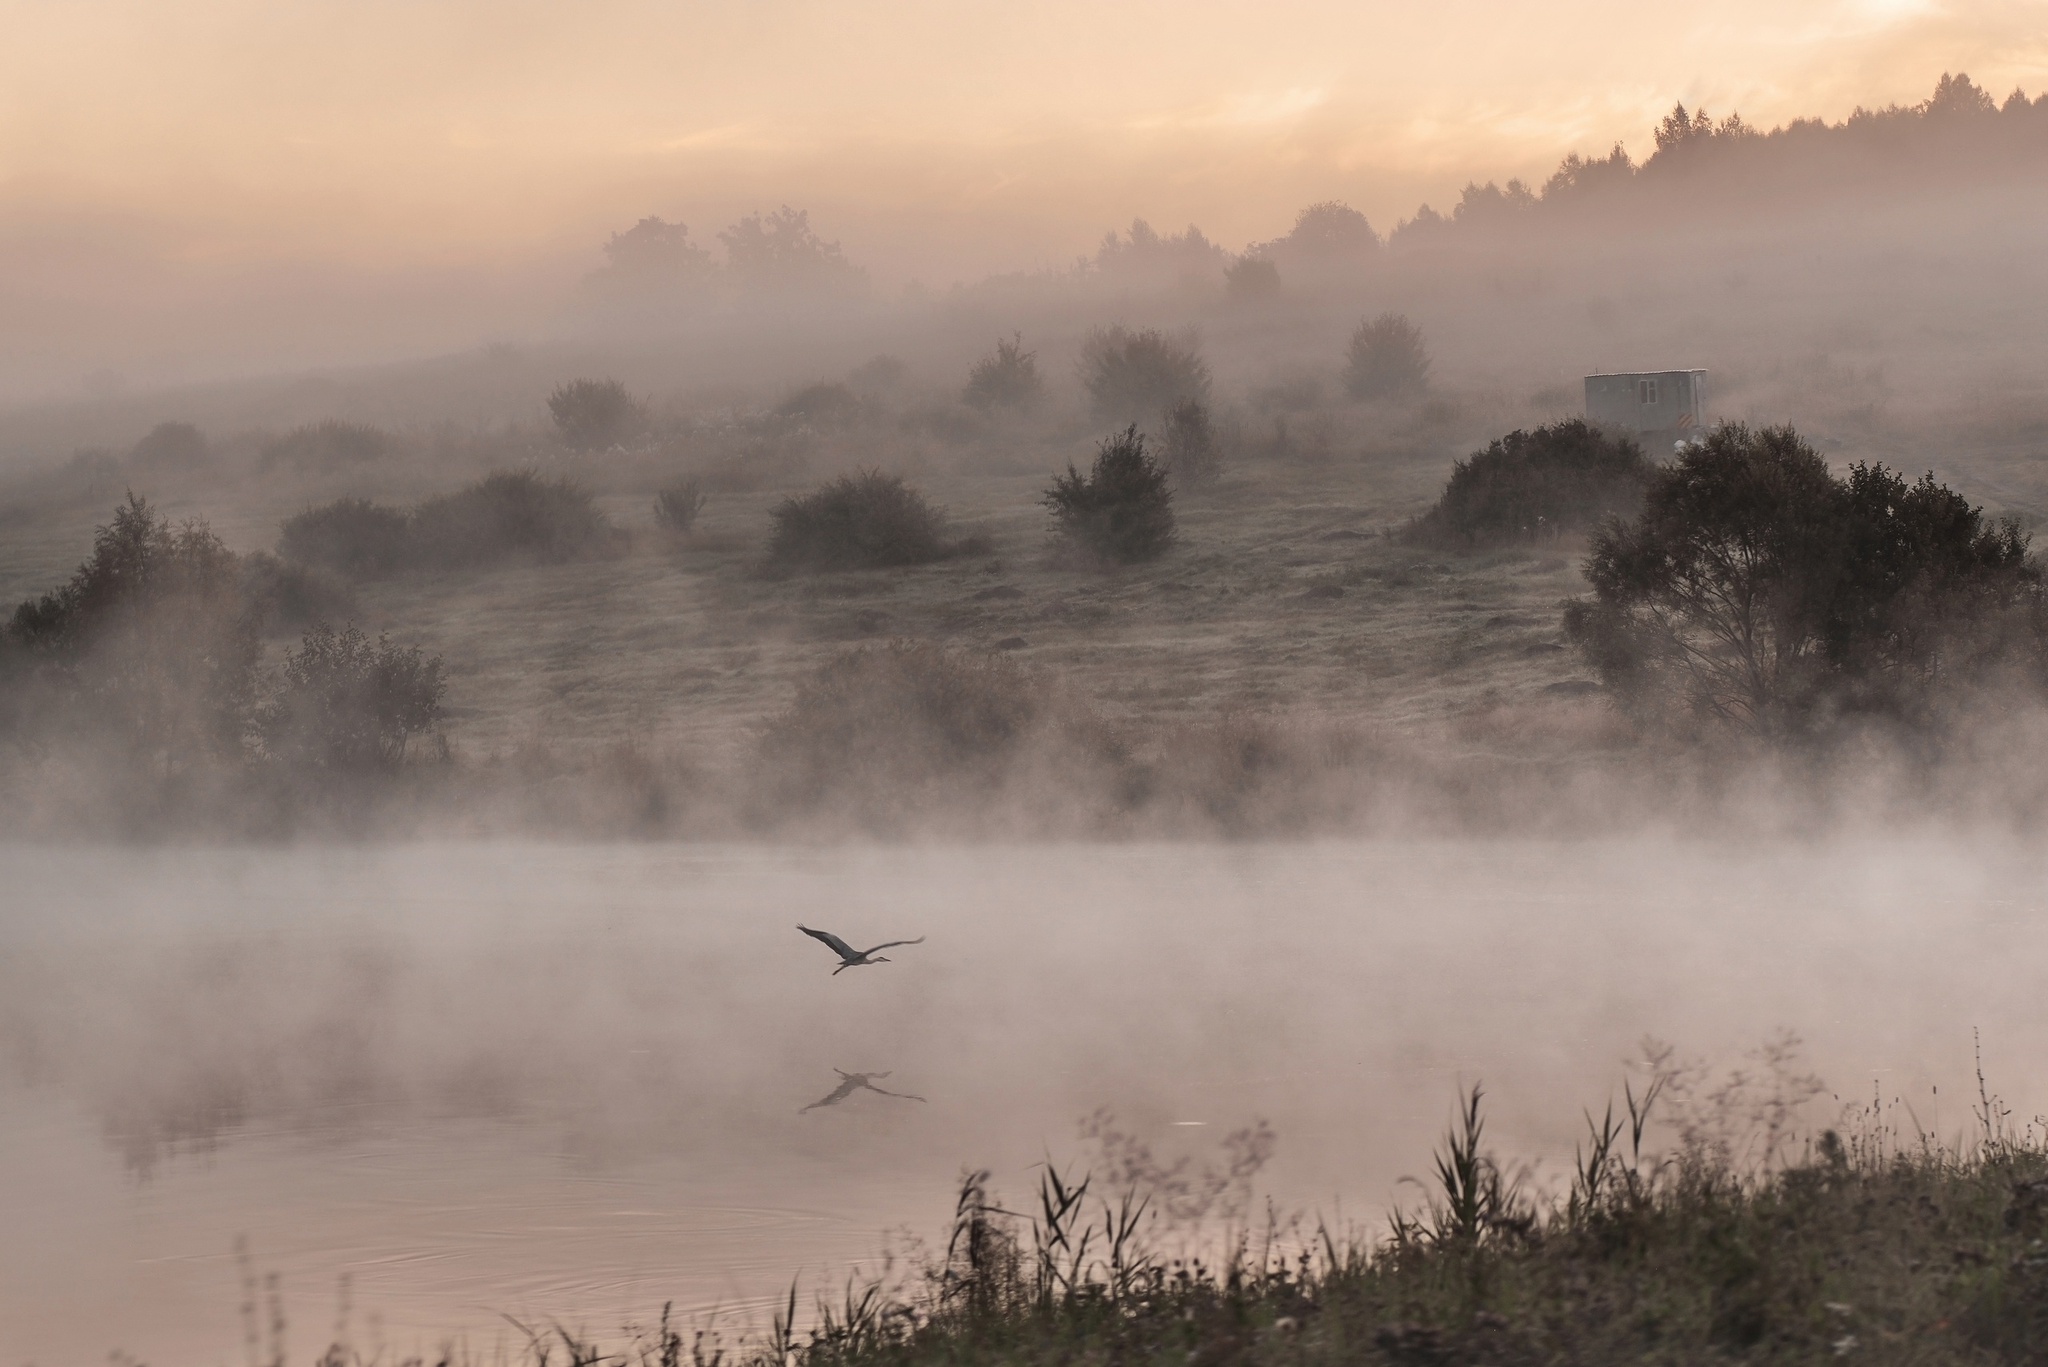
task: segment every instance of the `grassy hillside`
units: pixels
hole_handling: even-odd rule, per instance
[[[835,428],[793,427],[775,416],[690,422],[630,449],[574,456],[530,428],[413,434],[396,440],[397,455],[345,469],[268,469],[230,437],[207,466],[188,470],[117,469],[90,479],[63,465],[17,475],[0,489],[0,595],[16,602],[64,579],[125,487],[146,494],[173,518],[202,517],[237,551],[273,548],[287,517],[340,496],[406,506],[447,494],[489,471],[524,467],[586,487],[620,534],[591,558],[393,572],[354,586],[363,626],[445,658],[447,741],[456,760],[545,787],[573,770],[606,769],[657,830],[678,831],[680,793],[702,808],[744,809],[760,731],[826,663],[859,646],[909,640],[1002,657],[1083,704],[1102,723],[1118,808],[1188,806],[1248,829],[1296,829],[1296,814],[1241,820],[1241,789],[1309,786],[1303,773],[1348,771],[1351,795],[1301,797],[1339,826],[1357,818],[1366,780],[1384,795],[1424,770],[1438,813],[1565,813],[1545,796],[1510,791],[1628,773],[1632,739],[1560,634],[1560,602],[1584,590],[1579,535],[1476,549],[1428,547],[1400,534],[1439,494],[1454,462],[1502,431],[1543,421],[1548,408],[1477,393],[1440,392],[1421,403],[1360,406],[1310,396],[1293,407],[1227,406],[1222,478],[1176,495],[1177,541],[1163,558],[1127,567],[1080,566],[1052,552],[1043,495],[1055,472],[1091,454],[1100,426],[1072,414],[994,423],[906,400]],[[787,573],[766,561],[773,511],[791,496],[858,468],[899,474],[940,507],[970,553],[904,567]],[[1970,498],[2025,516],[2048,502],[2031,426],[1996,413],[1938,427],[1875,420],[1826,446],[1834,463],[1876,458],[1908,470],[1933,466]],[[701,481],[708,502],[686,534],[656,524],[654,493],[681,478]],[[1626,791],[1601,799],[1606,815],[1632,810]],[[1080,786],[1054,764],[1039,787]],[[585,821],[555,810],[541,824]]]

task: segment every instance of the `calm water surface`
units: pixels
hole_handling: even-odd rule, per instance
[[[2021,846],[1895,839],[1810,846],[1477,843],[865,851],[475,845],[305,851],[6,850],[0,860],[0,1367],[102,1362],[118,1348],[159,1366],[242,1362],[240,1239],[257,1274],[278,1276],[294,1356],[308,1359],[334,1335],[348,1278],[348,1334],[363,1350],[516,1339],[504,1316],[607,1329],[677,1307],[757,1324],[794,1275],[815,1286],[943,1233],[960,1167],[991,1166],[999,1191],[1024,1192],[1043,1156],[1086,1162],[1076,1121],[1103,1106],[1165,1157],[1211,1157],[1223,1134],[1263,1116],[1280,1138],[1260,1189],[1281,1205],[1372,1221],[1412,1190],[1460,1083],[1485,1082],[1497,1141],[1554,1174],[1646,1033],[1726,1061],[1786,1027],[1841,1098],[1900,1097],[1927,1127],[1951,1135],[1967,1124],[1974,1026],[1994,1083],[2024,1116],[2048,1103],[2048,921],[2042,860]],[[857,944],[924,934],[890,964],[841,973],[795,922],[835,929]],[[805,1112],[838,1082],[834,1069],[873,1071],[921,1102],[866,1093]]]

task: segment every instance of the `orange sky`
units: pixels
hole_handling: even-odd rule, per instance
[[[1305,202],[1345,198],[1385,229],[1427,197],[1443,205],[1469,177],[1544,176],[1566,150],[1648,149],[1648,128],[1676,97],[1761,123],[1924,97],[1943,70],[1966,70],[1994,91],[2048,86],[2048,4],[2040,0],[1726,0],[1663,8],[1602,0],[1261,0],[1043,0],[1001,6],[981,0],[557,0],[5,0],[0,14],[0,288],[61,294],[66,280],[153,262],[209,276],[310,265],[336,271],[581,269],[607,231],[649,212],[688,222],[701,239],[749,208],[796,203],[886,283],[915,274],[934,284],[995,269],[1062,263],[1135,214],[1168,229],[1194,222],[1229,247],[1280,233]]]

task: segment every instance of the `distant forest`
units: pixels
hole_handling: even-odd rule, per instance
[[[2048,93],[2032,101],[2017,89],[2001,103],[1963,74],[1943,75],[1930,98],[1916,105],[1856,110],[1844,120],[1800,119],[1765,132],[1733,113],[1721,119],[1677,103],[1655,131],[1656,151],[1638,164],[1619,142],[1603,157],[1571,153],[1539,188],[1518,180],[1468,184],[1448,214],[1425,205],[1383,237],[1356,210],[1332,201],[1303,210],[1290,234],[1247,247],[1243,258],[1272,260],[1284,266],[1360,264],[1384,252],[1431,247],[1469,236],[1526,230],[1545,223],[1626,211],[1712,213],[1795,195],[1820,198],[1858,190],[1940,189],[1957,183],[2036,174],[2048,160]],[[1109,233],[1089,264],[1103,273],[1223,270],[1234,256],[1193,226],[1178,234],[1162,234],[1140,219],[1125,233]]]
[[[1191,225],[1179,233],[1160,232],[1142,218],[1104,236],[1094,252],[1063,270],[998,274],[981,283],[982,290],[1101,279],[1152,287],[1221,282],[1235,295],[1253,296],[1278,290],[1281,277],[1335,280],[1370,268],[1387,257],[1540,234],[1549,227],[1575,234],[1624,220],[1709,220],[1768,208],[1775,215],[1859,196],[1937,196],[1969,187],[2035,184],[2048,166],[2048,93],[2033,101],[2017,89],[2001,103],[1961,73],[1941,77],[1930,98],[1915,105],[1856,110],[1839,124],[1809,117],[1764,132],[1733,113],[1718,119],[1678,103],[1655,130],[1656,151],[1638,164],[1619,142],[1605,156],[1568,155],[1539,188],[1517,180],[1468,184],[1447,214],[1427,205],[1383,235],[1361,212],[1335,200],[1302,209],[1289,233],[1233,252]],[[722,260],[692,241],[686,226],[649,217],[604,244],[605,264],[586,279],[599,298],[641,306],[682,295],[857,297],[868,290],[868,273],[812,230],[807,213],[786,206],[772,214],[750,216],[717,235],[726,252]]]
[[[1930,99],[1915,105],[1856,110],[1840,123],[1804,118],[1765,132],[1746,124],[1737,113],[1716,122],[1705,110],[1689,111],[1679,102],[1655,131],[1656,151],[1638,166],[1619,143],[1600,159],[1571,153],[1539,190],[1518,181],[1468,186],[1449,215],[1426,206],[1390,234],[1388,246],[1422,244],[1448,230],[1489,228],[1548,213],[1573,211],[1589,201],[1672,202],[1702,206],[1707,191],[1722,205],[1770,197],[1787,190],[1817,193],[1868,186],[1893,190],[1914,184],[1931,188],[1991,172],[2032,170],[2048,159],[2048,94],[2031,101],[2017,88],[2002,104],[1963,74],[1943,75]]]

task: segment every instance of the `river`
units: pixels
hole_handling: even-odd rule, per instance
[[[1760,845],[1678,841],[841,849],[467,844],[259,849],[8,848],[0,861],[0,1367],[104,1362],[117,1349],[160,1367],[244,1362],[244,1277],[274,1278],[293,1361],[308,1361],[340,1331],[362,1352],[410,1353],[455,1339],[487,1351],[551,1320],[601,1333],[657,1315],[663,1302],[742,1331],[799,1280],[805,1300],[859,1266],[902,1270],[944,1233],[962,1166],[989,1166],[998,1192],[1027,1195],[1045,1158],[1080,1169],[1102,1160],[1076,1126],[1101,1107],[1164,1162],[1219,1163],[1225,1136],[1263,1118],[1278,1138],[1254,1207],[1371,1225],[1415,1189],[1461,1085],[1485,1085],[1491,1137],[1540,1187],[1560,1180],[1584,1121],[1618,1087],[1647,1034],[1727,1065],[1783,1029],[1830,1088],[1804,1110],[1809,1125],[1874,1095],[1894,1121],[1953,1139],[1974,1124],[1973,1029],[1992,1083],[2023,1121],[2048,1094],[2048,919],[2042,859],[2021,844],[1922,837]],[[841,972],[798,921],[865,943],[923,935],[884,964]],[[830,1106],[842,1069],[876,1076]]]

